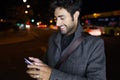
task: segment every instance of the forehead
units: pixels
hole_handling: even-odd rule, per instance
[[[54,15],[57,17],[63,15],[70,15],[70,14],[66,9],[59,7],[55,9]]]

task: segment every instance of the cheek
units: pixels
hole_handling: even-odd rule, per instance
[[[67,25],[72,27],[74,24],[74,22],[73,21],[69,21]]]
[[[72,24],[73,22],[71,20],[67,19],[68,20],[64,20],[63,23],[68,26]]]

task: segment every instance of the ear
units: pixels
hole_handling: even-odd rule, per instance
[[[74,19],[78,20],[80,13],[81,12],[77,11],[74,13]]]

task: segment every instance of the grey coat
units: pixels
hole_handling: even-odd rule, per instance
[[[68,59],[60,66],[59,70],[54,68],[57,62],[61,57],[62,53],[66,50],[69,50],[67,49],[69,46],[73,46],[70,44],[73,43],[77,38],[81,36],[81,32],[83,32],[83,30],[81,26],[79,24],[77,31],[75,32],[75,36],[74,38],[67,48],[62,52],[61,51],[61,33],[59,32],[51,36],[49,40],[49,44],[47,53],[45,61],[51,68],[53,68],[50,78],[50,80],[106,80],[106,69],[104,47],[104,42],[100,37],[90,36],[89,38],[85,38],[79,46],[74,50],[72,55],[70,55]]]

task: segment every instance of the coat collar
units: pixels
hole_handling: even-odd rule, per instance
[[[76,31],[75,34],[75,35],[73,39],[74,40],[76,40],[79,36],[80,38],[82,31],[83,33],[83,29],[81,25],[79,23]],[[58,31],[58,32],[55,39],[54,40],[57,46],[60,48],[61,40],[62,35],[60,31]]]
[[[81,35],[83,31],[83,29],[81,25],[79,23],[77,29],[75,33],[74,39],[76,39],[81,36]]]

